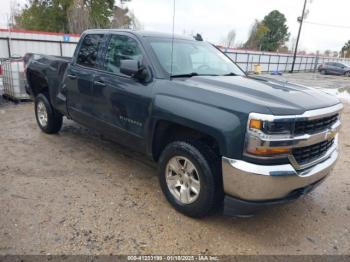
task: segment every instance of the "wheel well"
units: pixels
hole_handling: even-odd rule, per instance
[[[153,135],[152,150],[152,155],[154,160],[158,161],[161,153],[166,146],[168,144],[173,141],[182,140],[180,141],[190,140],[199,141],[206,144],[212,149],[215,154],[219,155],[220,153],[219,145],[215,138],[200,131],[191,128],[167,121],[158,122]]]
[[[48,93],[48,85],[47,81],[43,76],[36,74],[32,72],[27,72],[28,82],[29,85],[34,96],[36,96],[41,93]]]

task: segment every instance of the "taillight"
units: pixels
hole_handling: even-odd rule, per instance
[[[0,76],[4,75],[3,74],[3,69],[1,65],[0,66]]]

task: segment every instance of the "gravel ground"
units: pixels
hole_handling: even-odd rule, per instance
[[[345,102],[343,120],[344,124],[340,134],[341,156],[331,176],[312,193],[294,203],[269,209],[252,218],[243,219],[224,217],[218,214],[201,220],[191,219],[176,212],[166,201],[159,188],[155,165],[144,157],[103,139],[98,135],[66,119],[62,131],[57,135],[47,135],[39,131],[34,118],[32,102],[15,105],[9,103],[0,105],[0,254],[183,254],[350,254],[350,136],[349,131],[350,104]],[[340,77],[321,76],[310,74],[283,75],[283,78],[305,84],[328,88],[344,97],[350,85],[350,80]],[[344,89],[336,91],[340,87]]]

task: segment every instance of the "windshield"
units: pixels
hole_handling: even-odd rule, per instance
[[[149,42],[162,68],[169,74],[173,76],[179,76],[210,75],[238,75],[243,76],[244,72],[226,56],[210,44],[206,42],[174,39],[173,48],[173,64],[171,64],[172,43],[172,39],[158,38],[149,38]]]

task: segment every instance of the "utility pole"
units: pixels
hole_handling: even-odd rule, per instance
[[[307,0],[304,0],[304,4],[303,8],[302,15],[298,20],[300,23],[298,34],[295,47],[292,66],[290,73],[293,73],[296,59],[298,47],[301,31],[304,19],[305,13],[306,8]]]

